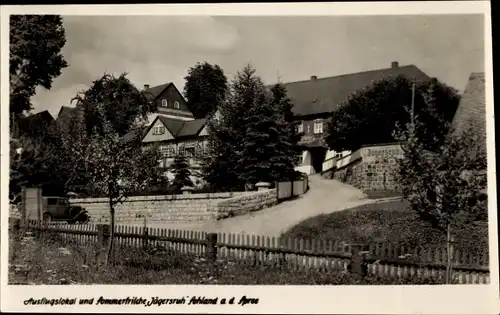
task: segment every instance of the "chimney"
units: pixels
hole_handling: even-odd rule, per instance
[[[398,68],[399,67],[399,63],[397,61],[393,61],[391,64],[391,68]]]
[[[313,75],[315,76],[311,76],[311,80],[316,80],[317,78],[317,76]]]
[[[144,84],[144,90],[145,90],[149,89],[150,85],[148,84]]]

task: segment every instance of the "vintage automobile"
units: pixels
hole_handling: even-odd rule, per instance
[[[77,205],[70,205],[67,197],[42,197],[42,210],[43,208],[42,217],[44,222],[48,223],[52,221],[65,221],[70,224],[79,223],[86,223],[91,219],[86,209]]]

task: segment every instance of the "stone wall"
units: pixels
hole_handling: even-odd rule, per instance
[[[156,196],[144,196],[130,197],[115,206],[115,217],[116,223],[142,223],[147,216],[148,222],[190,223],[212,221],[245,214],[272,206],[278,203],[276,188],[267,190],[243,192],[203,194],[170,195]],[[70,204],[79,205],[85,208],[91,217],[90,223],[106,223],[110,221],[108,198],[87,198],[83,199],[70,199]],[[10,217],[21,217],[15,205],[10,205]]]
[[[149,222],[191,222],[210,221],[216,219],[216,214],[211,210],[219,201],[237,196],[247,195],[252,192],[235,192],[233,193],[193,194],[179,195],[145,196],[129,197],[122,204],[117,204],[115,210],[115,219],[117,223],[129,223],[142,222],[146,215]],[[89,198],[85,199],[70,199],[71,204],[79,205],[87,209],[91,217],[91,222],[109,222],[109,207],[107,198]]]
[[[217,202],[212,209],[212,211],[218,220],[230,217],[247,214],[251,212],[260,210],[278,204],[277,193],[276,189],[268,189],[262,191],[252,192],[246,195],[243,195],[227,199]]]
[[[334,179],[344,182],[362,190],[385,191],[398,191],[397,181],[395,177],[397,170],[397,160],[402,157],[403,153],[400,143],[383,145],[366,146],[357,151],[353,152],[352,156],[347,156],[338,160],[336,169],[333,175]]]

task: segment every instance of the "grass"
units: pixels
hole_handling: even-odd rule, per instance
[[[390,198],[393,197],[401,197],[402,195],[401,193],[397,191],[385,190],[364,190],[363,192],[367,197],[369,199]]]
[[[63,240],[56,236],[15,234],[11,231],[9,235],[9,284],[46,284],[50,285],[73,284],[211,284],[240,285],[337,285],[360,284],[420,284],[441,283],[440,280],[422,280],[416,279],[398,280],[371,278],[359,279],[344,271],[325,272],[318,270],[291,270],[274,266],[260,266],[242,265],[229,260],[219,260],[214,264],[210,264],[202,257],[177,253],[160,247],[156,247],[145,250],[137,248],[119,248],[115,255],[115,264],[104,266],[101,259],[97,258],[97,248],[93,246],[82,246]]]
[[[287,237],[318,241],[325,240],[338,240],[350,243],[381,243],[414,247],[421,245],[445,245],[446,239],[446,234],[421,220],[416,213],[409,209],[406,201],[399,200],[388,202],[361,206],[344,211],[313,217],[298,224],[282,235],[282,237]],[[488,251],[488,235],[487,226],[471,224],[454,231],[458,247],[468,252],[481,254]]]

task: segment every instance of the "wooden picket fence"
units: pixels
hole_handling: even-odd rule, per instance
[[[445,248],[438,246],[430,246],[413,248],[380,244],[349,244],[338,241],[324,241],[288,239],[250,235],[205,232],[117,225],[115,229],[115,244],[119,247],[133,247],[137,248],[155,246],[167,248],[175,252],[207,257],[210,261],[223,260],[239,264],[262,266],[271,266],[295,270],[317,269],[324,272],[339,271],[349,271],[366,276],[370,275],[382,278],[404,278],[415,277],[420,279],[444,277],[447,259]],[[82,246],[97,245],[104,246],[108,243],[110,226],[102,224],[52,224],[44,226],[34,221],[28,221],[24,227],[29,230],[39,230],[56,234],[66,240],[71,240]],[[452,259],[454,283],[467,284],[487,284],[490,280],[487,254],[479,257],[455,249]],[[19,229],[23,227],[19,219],[11,219],[13,225]]]

